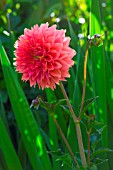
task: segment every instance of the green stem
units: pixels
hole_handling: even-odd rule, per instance
[[[86,157],[85,156],[84,149],[82,136],[80,127],[80,123],[76,123],[76,128],[77,134],[78,142],[80,153],[82,164],[85,169],[87,166]]]
[[[54,114],[51,114],[51,116],[59,132],[60,133],[65,144],[73,160],[75,165],[77,165],[78,169],[79,167],[77,160],[75,158],[70,146],[67,140],[66,139],[66,138],[63,133],[57,121],[54,116]]]
[[[78,120],[75,114],[71,105],[68,97],[63,85],[61,81],[60,83],[60,87],[64,96],[64,98],[65,98],[69,109],[73,118],[75,125],[77,121],[78,123]]]
[[[82,99],[80,110],[79,117],[81,116],[82,108],[83,110],[85,96],[86,84],[87,68],[87,64],[88,54],[88,50],[91,42],[89,40],[87,43],[86,50],[84,58],[84,82],[83,86]]]
[[[78,144],[79,146],[80,154],[83,167],[86,168],[87,166],[86,157],[85,156],[83,143],[81,131],[80,126],[80,119],[77,118],[70,103],[69,99],[67,95],[63,85],[61,81],[60,83],[60,87],[64,96],[64,98],[65,98],[69,109],[75,124],[77,133]]]

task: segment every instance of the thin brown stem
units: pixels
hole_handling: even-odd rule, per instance
[[[64,97],[66,100],[67,105],[70,111],[74,121],[76,124],[78,121],[78,120],[75,114],[71,105],[68,97],[63,85],[61,81],[60,83],[60,87],[64,96]]]
[[[81,131],[80,126],[80,121],[76,116],[71,105],[68,97],[65,90],[63,85],[61,81],[60,84],[60,86],[65,99],[66,99],[67,104],[73,119],[76,127],[77,135],[78,142],[80,153],[82,164],[85,169],[87,166],[86,157],[85,156],[83,143]]]
[[[89,47],[91,42],[89,40],[86,47],[86,50],[84,58],[84,82],[83,86],[82,99],[80,110],[80,112],[79,116],[80,116],[84,105],[85,93],[86,87],[86,83],[87,69],[87,65],[88,53]]]
[[[65,144],[73,160],[75,165],[77,165],[78,168],[79,166],[77,160],[75,158],[70,146],[66,139],[66,138],[63,133],[58,123],[53,114],[51,114],[53,120],[59,132],[60,133]]]
[[[85,156],[83,143],[82,136],[81,132],[80,125],[79,123],[76,124],[76,128],[77,134],[78,142],[80,153],[82,164],[84,167],[85,169],[87,166],[86,157]]]

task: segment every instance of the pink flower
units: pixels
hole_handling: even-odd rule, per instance
[[[22,76],[22,80],[25,81],[30,81],[30,86],[35,86],[36,84],[43,89],[48,87],[52,89],[52,90],[56,88],[56,84],[58,84],[62,79],[64,82],[65,78],[66,78],[70,76],[68,72],[70,67],[75,63],[72,59],[73,57],[76,53],[74,50],[69,47],[70,39],[69,37],[65,37],[65,30],[57,30],[55,25],[48,27],[50,25],[47,23],[45,24],[41,24],[41,26],[35,25],[31,30],[27,29],[24,30],[24,35],[21,35],[17,41],[16,40],[15,46],[16,50],[15,51],[15,56],[16,56],[14,65],[16,66],[16,71],[23,74]]]

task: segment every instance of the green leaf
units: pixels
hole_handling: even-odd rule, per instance
[[[98,129],[98,133],[102,135],[102,134],[106,128],[107,126],[108,125],[104,125],[102,128]]]
[[[91,159],[94,159],[94,157],[102,153],[113,152],[113,150],[112,150],[108,148],[101,148],[103,149],[99,149],[95,151],[95,152],[91,154]]]
[[[64,154],[66,155],[60,156],[55,160],[58,161],[62,161],[62,166],[66,165],[70,167],[71,169],[72,167],[72,159],[69,154]]]
[[[66,108],[66,106],[61,105],[61,106],[65,113],[69,115],[70,117],[70,112],[68,108]]]
[[[94,165],[89,169],[92,170],[98,170],[97,166],[95,165]]]
[[[92,46],[90,51],[91,57],[89,60],[90,65],[88,65],[91,82],[93,89],[93,96],[99,96],[99,100],[96,100],[93,107],[93,113],[96,113],[96,117],[98,121],[105,122],[103,123],[108,124],[107,119],[107,115],[106,96],[106,76],[105,71],[106,73],[105,62],[105,54],[104,45],[100,47],[94,47]],[[102,21],[100,11],[101,4],[98,0],[92,1],[94,0],[91,0],[91,4],[90,21],[90,35],[92,36],[95,34],[99,34],[101,35],[103,30],[102,29]],[[107,127],[106,129],[102,135],[102,139],[100,145],[102,147],[108,147],[108,134]],[[107,161],[106,164],[101,166],[99,170],[104,170],[102,169],[109,170],[109,166]],[[105,159],[107,158],[107,154],[105,153],[101,154],[103,155],[99,155],[100,158]]]
[[[8,169],[9,170],[22,170],[22,168],[17,156],[12,144],[6,130],[2,121],[0,117],[0,148],[1,148],[4,155],[5,159]]]
[[[0,116],[9,134],[9,128],[8,127],[7,120],[4,107],[3,102],[3,96],[0,92]]]
[[[53,108],[54,112],[59,106],[61,106],[62,103],[66,101],[66,99],[61,99],[57,102],[56,103]]]
[[[95,104],[94,106],[95,108],[98,121],[105,122],[103,123],[107,124],[107,118],[106,97],[106,84],[105,65],[105,59],[104,46],[102,46],[98,48],[96,47],[91,47],[91,63],[90,63],[92,67],[90,68],[89,72],[92,84],[93,90],[93,95],[98,96],[99,96],[99,100],[96,100],[94,104]],[[102,23],[100,12],[100,5],[98,0],[93,1],[93,0],[91,2],[90,23],[90,35],[92,36],[95,34],[99,34],[101,35],[102,30],[101,21]],[[107,146],[108,142],[107,139],[107,128],[106,130],[103,134],[103,138],[102,143],[103,146]],[[93,71],[93,76],[92,74]],[[90,61],[90,58],[89,59]]]
[[[70,34],[72,41],[71,39],[71,43],[73,47],[73,48],[77,47],[77,38],[74,30],[68,18],[68,22],[70,33]]]
[[[0,42],[0,57],[2,65],[2,67],[6,83],[7,88],[11,103],[16,119],[19,129],[21,133],[23,142],[27,152],[32,166],[34,170],[45,170],[43,169],[51,170],[51,165],[50,160],[48,155],[44,144],[42,138],[40,134],[40,132],[33,115],[31,111],[28,103],[21,87],[17,79],[16,74],[12,68],[9,61],[4,49]]]
[[[19,140],[18,154],[19,159],[23,168],[23,170],[26,166],[27,155],[23,142],[21,137]]]
[[[94,153],[96,146],[97,148],[97,144],[101,143],[102,137],[102,135],[106,127],[106,126],[105,124],[102,128],[98,129],[95,128],[97,127],[93,128],[94,132],[92,132],[91,137],[91,141],[92,145],[91,146]]]
[[[94,128],[92,127],[97,128],[95,127],[103,124],[102,122],[94,121],[95,122],[91,122],[88,126],[87,124],[87,129],[91,129]]]
[[[84,102],[84,106],[82,111],[81,114],[81,115],[87,110],[90,105],[91,107],[91,105],[98,97],[97,95],[96,97],[89,99],[88,100]]]
[[[94,160],[96,165],[100,165],[107,162],[108,160],[109,159],[105,159],[95,158]]]
[[[113,52],[113,47],[111,42],[113,39],[113,20],[111,16],[112,15],[107,15],[107,11],[106,10],[105,12],[103,8],[103,14],[104,14],[103,19],[104,23],[105,21],[108,29],[109,27],[110,36],[105,36],[105,39],[104,44],[106,49],[105,52],[106,55],[105,60],[106,66],[105,64],[106,74],[106,86],[107,92],[106,94],[107,98],[106,102],[108,110],[107,111],[107,122],[108,138],[108,144],[109,148],[113,149],[113,136],[111,135],[113,131],[113,111],[112,113],[113,109],[113,69],[112,64],[113,54],[112,50]],[[113,169],[113,163],[112,159],[113,157],[113,153],[109,153],[111,154],[108,154],[109,161],[109,165],[110,169]],[[111,0],[109,0],[110,12],[112,14],[113,14],[113,10],[112,9],[113,5],[113,1]]]

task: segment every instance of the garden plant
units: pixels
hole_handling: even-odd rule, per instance
[[[113,170],[113,138],[112,134],[113,130],[113,40],[113,4],[112,0],[25,0],[4,0],[0,2],[0,84],[0,170]]]

